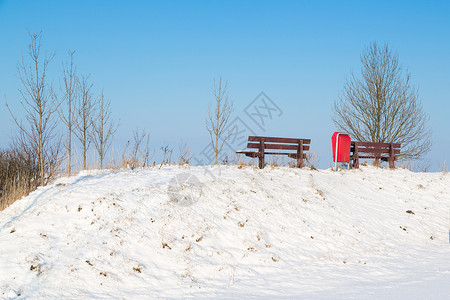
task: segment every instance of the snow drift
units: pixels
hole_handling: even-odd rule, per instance
[[[55,184],[40,188],[0,213],[0,294],[2,298],[29,297],[68,298],[154,297],[289,298],[381,298],[447,298],[450,294],[450,246],[449,241],[450,175],[443,173],[415,173],[402,169],[391,170],[367,167],[357,170],[343,171],[295,169],[282,167],[260,169],[231,167],[169,167],[120,171],[87,171],[73,177],[59,179]]]

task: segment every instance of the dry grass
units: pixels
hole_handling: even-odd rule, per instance
[[[446,161],[444,160],[440,165],[440,171],[445,174],[448,172],[447,166],[446,165]]]
[[[430,172],[431,166],[431,161],[428,159],[414,160],[408,159],[410,160],[400,160],[396,163],[396,167],[407,169],[413,172]],[[444,170],[441,164],[441,171],[445,171]],[[443,167],[445,168],[445,161]]]
[[[284,165],[286,165],[286,163],[284,157],[280,157],[279,155],[272,155],[268,156],[265,156],[266,166],[277,167]]]
[[[37,188],[39,180],[39,173],[36,156],[32,153],[20,152],[22,151],[14,150],[0,150],[0,210],[4,209],[19,199],[28,194]]]
[[[241,154],[237,154],[235,153],[231,159],[230,163],[232,164],[230,165],[234,165],[238,166],[239,169],[241,169],[245,167],[251,167],[257,165],[257,159],[253,158],[246,157],[245,155]]]
[[[266,155],[265,158],[266,167],[268,166],[272,167],[287,166],[293,168],[297,167],[297,160],[288,157],[283,155]],[[258,166],[258,158],[248,158],[241,154],[239,155],[235,154],[231,161],[233,166],[234,165],[238,166],[238,168],[242,168],[248,166]],[[309,151],[305,153],[304,166],[314,170],[318,169],[320,161],[319,154]]]
[[[382,160],[378,159],[374,159],[372,162],[372,166],[377,167],[381,167],[381,165],[383,162]]]
[[[245,167],[253,167],[254,165],[254,163],[250,161],[247,160],[247,161],[242,160],[240,161],[235,165],[237,165],[239,169],[241,169]]]
[[[132,133],[132,139],[128,140],[127,144],[126,144],[120,160],[118,163],[111,161],[113,166],[121,168],[126,168],[147,167],[149,166],[151,157],[150,156],[150,147],[149,149],[150,134],[143,130],[136,129]]]
[[[9,184],[4,187],[6,192],[2,192],[1,196],[0,197],[0,211],[4,210],[6,208],[12,204],[17,200],[21,199],[23,196],[27,196],[30,192],[35,190],[28,185],[29,184],[17,182],[14,182]]]
[[[319,168],[320,160],[320,155],[312,151],[308,151],[307,153],[306,151],[306,167],[308,167],[313,170],[317,170]]]
[[[182,142],[181,143],[179,147],[179,157],[178,164],[181,165],[189,165],[192,158],[192,156],[190,152],[190,149],[189,144]]]

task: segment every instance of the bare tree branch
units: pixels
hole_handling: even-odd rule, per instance
[[[222,78],[220,78],[218,85],[214,79],[213,93],[215,100],[215,104],[213,112],[211,109],[211,104],[209,107],[207,116],[206,121],[206,128],[210,135],[211,143],[214,150],[215,156],[215,164],[218,165],[218,156],[222,149],[225,142],[230,136],[225,134],[225,129],[230,116],[233,110],[233,102],[229,99],[228,92],[228,81],[222,86]]]
[[[72,172],[72,165],[71,161],[72,153],[72,134],[77,126],[78,118],[77,110],[78,106],[78,80],[76,72],[76,68],[74,65],[73,57],[75,52],[71,51],[67,51],[70,57],[70,62],[63,65],[63,81],[64,85],[63,90],[63,101],[65,104],[65,108],[61,106],[58,112],[63,123],[67,128],[67,139],[64,145],[67,153],[68,165],[68,175],[70,176]]]
[[[431,148],[431,132],[427,125],[428,115],[424,112],[416,89],[410,86],[410,72],[404,72],[398,62],[398,55],[391,52],[387,45],[379,47],[373,42],[361,56],[362,65],[360,78],[352,74],[345,84],[343,94],[335,103],[333,109],[334,114],[333,120],[338,129],[349,133],[356,139],[361,141],[382,142],[393,142],[402,144],[402,150],[400,157],[408,159],[421,159]]]
[[[87,152],[89,148],[92,134],[92,124],[91,120],[96,111],[96,107],[93,101],[92,94],[91,89],[92,91],[93,84],[89,82],[89,76],[82,76],[78,83],[79,93],[80,97],[80,101],[77,112],[76,112],[78,119],[74,133],[80,142],[82,147],[83,157],[83,169],[87,169]]]
[[[57,124],[53,116],[57,109],[58,103],[52,89],[47,86],[46,77],[48,66],[55,55],[45,55],[42,60],[40,52],[41,48],[41,33],[28,33],[31,40],[28,53],[31,63],[27,64],[23,56],[17,66],[19,78],[22,84],[22,88],[19,91],[22,97],[21,104],[25,112],[25,117],[26,123],[24,124],[16,117],[7,104],[7,107],[13,119],[19,130],[19,135],[23,144],[28,144],[37,154],[39,173],[39,181],[40,185],[45,185],[51,178],[53,173],[56,169],[56,165],[59,161],[59,154],[58,143],[52,144],[55,137],[55,129]],[[51,156],[56,154],[56,157]]]
[[[109,100],[105,100],[103,90],[102,90],[98,105],[97,113],[98,113],[95,119],[91,119],[92,133],[92,140],[96,149],[97,154],[99,155],[100,163],[100,168],[103,169],[103,162],[105,155],[109,148],[110,148],[113,136],[117,129],[119,125],[114,122],[111,118],[111,109]]]

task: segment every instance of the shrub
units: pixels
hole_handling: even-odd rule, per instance
[[[22,197],[27,195],[39,186],[39,178],[40,174],[38,165],[37,154],[26,149],[13,148],[9,150],[0,150],[0,210],[4,209]]]

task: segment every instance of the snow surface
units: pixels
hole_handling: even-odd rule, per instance
[[[40,188],[0,213],[0,298],[57,298],[187,298],[346,298],[445,299],[450,297],[450,246],[449,241],[450,175],[446,173],[415,173],[402,169],[390,170],[371,167],[344,171],[296,169],[283,167],[259,169],[231,167],[170,167],[116,171],[88,171],[72,177],[58,179],[55,184]]]

